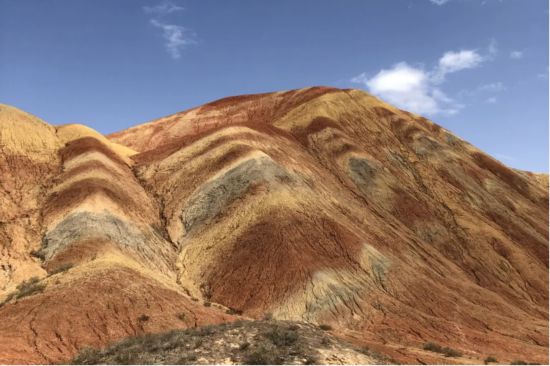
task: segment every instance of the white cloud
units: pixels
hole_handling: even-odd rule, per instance
[[[384,69],[380,71],[374,76],[370,78],[364,73],[352,79],[352,82],[364,84],[372,94],[379,96],[391,103],[399,107],[416,113],[429,115],[442,114],[456,114],[460,106],[456,105],[451,98],[447,97],[444,92],[435,87],[430,78],[430,74],[419,68],[411,66],[404,62],[400,62],[389,69]]]
[[[462,50],[458,51],[448,51],[439,59],[437,64],[430,72],[420,68],[411,66],[405,62],[401,62],[388,69],[382,69],[377,74],[370,78],[364,73],[352,78],[350,82],[364,84],[371,93],[378,96],[399,107],[420,114],[432,115],[441,114],[456,114],[463,107],[444,93],[438,86],[444,83],[447,75],[463,70],[475,68],[491,57],[483,56],[475,50]],[[483,87],[493,91],[500,90],[504,87],[502,83],[494,83]],[[489,47],[489,54],[496,52],[496,43],[493,39]]]
[[[485,102],[486,103],[491,104],[495,104],[497,102],[497,98],[495,97],[490,97],[486,99]]]
[[[165,1],[155,6],[144,6],[143,8],[144,12],[148,14],[165,15],[184,10],[184,8],[173,3],[173,2],[169,1]]]
[[[483,56],[482,56],[474,50],[462,50],[457,52],[450,51],[445,53],[439,60],[438,66],[434,72],[433,77],[436,82],[440,82],[443,81],[446,75],[452,73],[462,70],[474,68],[480,65],[485,60]]]
[[[150,24],[162,30],[162,35],[165,40],[165,47],[170,56],[174,59],[180,59],[182,50],[188,45],[196,43],[194,33],[183,26],[165,21],[165,20],[170,14],[184,10],[184,8],[175,4],[169,0],[166,0],[154,6],[147,6],[143,7],[143,11],[147,14],[152,14],[152,16],[149,20]]]
[[[515,59],[519,59],[523,58],[523,53],[524,52],[520,51],[515,50],[517,51],[512,51],[509,56],[511,57],[509,58]]]
[[[431,3],[435,4],[440,6],[445,4],[451,0],[430,0]]]
[[[160,28],[163,32],[163,37],[165,40],[165,46],[167,51],[173,59],[177,59],[181,57],[181,51],[187,46],[196,43],[194,39],[194,34],[182,26],[173,24],[167,24],[163,22],[156,19],[151,19],[150,22],[153,26]]]

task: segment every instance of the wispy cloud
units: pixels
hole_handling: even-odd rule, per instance
[[[439,6],[443,5],[449,2],[451,0],[428,0],[432,3]]]
[[[497,103],[497,98],[493,96],[494,97],[490,97],[485,100],[485,103],[489,104],[493,104]]]
[[[509,57],[513,59],[519,59],[523,58],[524,55],[522,51],[515,50],[515,51],[510,52],[510,53]]]
[[[182,26],[173,24],[167,24],[160,21],[156,19],[151,19],[150,21],[153,26],[160,28],[163,32],[163,37],[165,40],[165,46],[167,51],[173,59],[178,59],[181,57],[181,51],[188,45],[196,43],[194,33]]]
[[[478,88],[479,91],[483,91],[496,92],[502,91],[506,89],[505,85],[501,82],[492,82],[494,83],[489,83],[480,85]]]
[[[153,17],[149,19],[151,25],[162,30],[162,36],[165,41],[165,48],[169,55],[174,59],[180,59],[183,49],[189,45],[197,43],[195,33],[181,25],[175,24],[166,20],[169,15],[184,10],[184,8],[170,1],[164,1],[154,6],[147,6],[143,7],[143,11]]]
[[[176,12],[182,11],[185,9],[182,7],[177,5],[170,1],[166,1],[154,6],[145,6],[143,7],[143,11],[148,14],[150,14],[161,15],[161,16],[170,14]]]
[[[390,68],[381,70],[370,78],[365,72],[353,78],[351,82],[365,85],[370,92],[400,107],[420,114],[433,115],[439,114],[450,115],[458,113],[463,106],[447,95],[442,91],[440,86],[445,82],[448,75],[464,70],[478,67],[484,62],[491,59],[492,55],[490,47],[487,54],[483,55],[475,50],[448,51],[442,55],[432,70],[426,70],[420,67],[412,66],[405,62],[399,62]],[[494,89],[500,85],[493,85]]]

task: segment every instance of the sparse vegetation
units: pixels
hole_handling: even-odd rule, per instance
[[[319,327],[320,329],[325,331],[329,331],[333,329],[331,325],[325,324],[321,324]]]
[[[338,341],[331,342],[318,326],[281,321],[241,321],[173,331],[162,334],[150,334],[130,338],[103,350],[83,349],[77,357],[73,359],[72,363],[85,364],[194,364],[200,359],[206,359],[208,363],[221,363],[229,357],[236,364],[316,364],[322,361],[318,349],[330,343],[334,351],[343,346]],[[349,354],[349,348],[340,348],[344,354]],[[385,364],[388,357],[381,357]]]
[[[184,313],[180,313],[176,315],[177,318],[182,321],[185,321],[186,317],[186,314]]]
[[[275,345],[281,347],[285,346],[287,347],[293,345],[297,341],[298,337],[296,330],[284,329],[278,327],[274,327],[273,329],[265,333],[264,332],[264,336],[271,340]]]
[[[498,361],[495,357],[491,356],[489,356],[485,358],[484,363],[486,364],[493,363],[497,363]]]
[[[56,268],[50,272],[49,273],[50,276],[60,273],[62,273],[66,272],[72,268],[73,268],[74,265],[71,263],[66,263]]]
[[[210,307],[211,306],[211,302],[207,301],[202,304],[206,307]]]
[[[443,354],[446,357],[459,357],[463,355],[460,351],[447,347],[443,347],[436,343],[430,342],[428,342],[424,344],[423,349],[429,351]]]
[[[276,361],[278,361],[273,353],[261,346],[260,348],[252,352],[247,354],[244,359],[244,363],[250,365],[273,365],[281,363]]]
[[[10,301],[14,299],[19,299],[36,294],[41,292],[45,289],[46,285],[40,282],[40,279],[37,277],[32,277],[26,281],[24,281],[18,285],[16,291],[10,293],[0,305],[1,306]]]
[[[511,364],[512,365],[528,365],[528,363],[522,360],[514,360],[516,361],[512,361]]]

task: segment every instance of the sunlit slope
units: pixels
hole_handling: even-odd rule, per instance
[[[312,88],[295,91],[228,98],[110,136],[115,140],[142,152],[136,156],[138,176],[162,203],[168,235],[179,248],[179,280],[192,294],[239,309],[254,317],[269,312],[281,318],[331,322],[364,338],[419,345],[429,339],[467,350],[500,354],[505,344],[508,357],[521,356],[526,350],[546,361],[547,348],[548,192],[536,177],[514,171],[439,126],[423,118],[392,107],[361,91]]]
[[[1,239],[0,316],[1,363],[47,363],[67,361],[84,346],[102,347],[129,336],[226,321],[241,316],[260,319],[269,314],[276,318],[332,325],[334,334],[388,355],[401,362],[479,362],[491,354],[503,363],[518,359],[548,363],[548,176],[510,169],[445,129],[421,117],[393,107],[361,91],[316,87],[297,90],[226,98],[105,137],[83,125],[51,126],[28,114],[8,106],[0,106]],[[429,341],[460,350],[465,356],[451,359],[421,349]],[[40,279],[29,286],[32,275]]]

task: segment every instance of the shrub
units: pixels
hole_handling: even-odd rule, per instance
[[[101,360],[100,354],[98,351],[88,347],[84,347],[84,348],[80,350],[79,354],[71,361],[70,360],[70,364],[89,364],[87,365],[98,364]]]
[[[250,343],[249,342],[245,342],[241,344],[240,343],[239,350],[241,350],[242,351],[248,349],[250,345]]]
[[[231,307],[229,307],[226,311],[227,314],[232,315],[242,315],[242,310],[235,309]]]
[[[516,361],[512,361],[511,364],[512,365],[528,365],[528,363],[522,360],[514,360]]]
[[[325,331],[329,331],[333,329],[331,325],[326,324],[322,324],[318,327],[322,330]]]
[[[274,328],[264,334],[264,336],[270,340],[274,344],[279,347],[286,346],[290,346],[294,344],[298,338],[298,333],[294,330],[288,330],[282,329],[278,327],[274,327]]]
[[[186,318],[186,314],[184,313],[179,313],[178,315],[177,313],[177,318],[182,321],[184,321]]]
[[[45,289],[46,285],[41,283],[38,277],[33,277],[28,280],[23,282],[16,287],[18,291],[15,295],[15,298],[18,299],[38,293],[42,292]]]
[[[142,315],[138,317],[138,321],[143,322],[147,321],[151,318],[148,315],[144,314],[142,314]]]
[[[265,365],[278,364],[280,363],[279,358],[274,352],[269,350],[264,347],[260,347],[260,348],[248,354],[244,358],[244,364],[253,365]]]
[[[268,312],[269,313],[265,313],[263,317],[263,320],[272,320],[273,318],[273,314]]]
[[[202,304],[206,307],[210,307],[211,306],[211,302],[207,301]]]
[[[446,356],[444,357],[459,357],[463,355],[462,352],[459,351],[448,347],[444,347],[441,352],[442,353]]]
[[[495,357],[491,356],[489,356],[485,358],[484,362],[485,364],[492,363],[497,363],[498,361]]]
[[[71,263],[67,263],[60,266],[53,270],[49,273],[50,276],[53,275],[60,273],[63,273],[67,271],[73,267],[74,265]]]
[[[177,363],[178,364],[194,364],[197,359],[196,355],[191,354],[189,355],[185,355],[178,360]]]
[[[438,344],[432,342],[428,342],[423,345],[423,349],[426,350],[434,352],[441,353],[442,349],[442,347]]]
[[[443,347],[436,343],[430,342],[423,344],[423,349],[426,350],[434,352],[443,354],[446,357],[459,357],[463,355],[460,351],[447,347]]]

